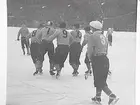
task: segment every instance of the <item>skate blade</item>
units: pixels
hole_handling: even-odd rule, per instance
[[[102,105],[102,104],[98,102],[93,101],[91,102],[95,105]]]
[[[39,73],[33,73],[33,76],[39,75]]]
[[[87,80],[89,75],[87,74],[85,74],[85,80]]]
[[[119,98],[117,98],[109,105],[114,105],[118,102]]]
[[[56,75],[56,79],[59,79],[60,77],[60,75]]]
[[[77,77],[79,75],[75,74],[74,73],[73,77]]]

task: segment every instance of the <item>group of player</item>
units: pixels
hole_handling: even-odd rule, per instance
[[[78,70],[80,63],[80,56],[83,48],[87,43],[87,51],[85,61],[86,64],[88,69],[85,73],[90,75],[93,71],[94,82],[94,86],[96,87],[96,96],[92,98],[92,101],[98,104],[101,104],[101,94],[103,90],[109,97],[109,100],[108,105],[114,105],[119,99],[112,92],[108,87],[107,82],[106,82],[109,71],[109,60],[107,56],[108,52],[108,45],[112,46],[112,29],[109,28],[109,30],[107,33],[107,37],[104,37],[102,27],[103,29],[103,25],[101,22],[97,21],[93,21],[89,23],[90,24],[83,28],[85,31],[84,40],[81,45],[82,34],[80,31],[80,24],[74,24],[71,32],[68,31],[66,27],[67,27],[66,23],[64,22],[59,23],[59,27],[54,27],[53,22],[49,21],[47,23],[43,23],[39,24],[37,29],[30,33],[29,32],[25,26],[24,24],[23,27],[23,32],[28,34],[24,40],[26,39],[27,41],[27,53],[29,53],[28,47],[29,49],[30,47],[30,52],[34,65],[35,63],[36,71],[32,74],[34,75],[43,73],[42,70],[44,58],[45,54],[48,52],[49,59],[50,65],[50,75],[56,75],[57,79],[60,75],[61,71],[64,66],[64,64],[69,53],[69,62],[73,69],[73,73],[71,73],[75,76],[78,75]],[[57,47],[55,49],[54,47],[53,40],[56,39],[57,43]],[[31,43],[29,48],[28,46],[28,42],[29,38],[31,38]],[[19,35],[21,32],[18,35],[18,41],[19,39]],[[20,41],[23,42],[25,41]]]

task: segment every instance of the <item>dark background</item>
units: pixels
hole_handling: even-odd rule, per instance
[[[71,25],[74,23],[86,24],[91,21],[96,19],[101,20],[104,16],[104,29],[106,29],[110,27],[112,27],[116,30],[121,31],[136,31],[137,8],[137,0],[7,0],[7,6],[8,26],[20,26],[23,21],[26,21],[29,27],[33,27],[33,23],[37,21],[39,21],[52,20],[56,22],[65,21],[69,24],[67,25]]]

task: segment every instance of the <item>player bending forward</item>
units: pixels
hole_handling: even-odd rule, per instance
[[[23,51],[23,55],[25,55],[25,49],[24,51],[25,45],[27,50],[27,55],[30,55],[29,48],[29,39],[27,38],[29,34],[29,31],[25,24],[22,24],[22,26],[18,33],[17,39],[19,42],[19,38],[21,34],[21,46]]]
[[[57,46],[55,50],[54,59],[55,67],[57,71],[56,77],[57,79],[60,75],[61,70],[64,66],[64,63],[68,55],[69,50],[69,46],[71,43],[70,38],[72,41],[71,37],[72,38],[71,34],[66,30],[66,24],[67,23],[64,22],[60,23],[59,28],[59,29],[56,30],[55,34],[50,36],[48,39],[48,41],[51,41],[55,39],[56,37],[57,39]]]
[[[88,26],[84,28],[85,32],[84,39],[82,45],[82,50],[84,46],[88,43],[88,39],[89,37],[92,33],[90,31],[90,27]],[[88,57],[88,54],[86,53],[85,61],[84,61],[86,65],[88,70],[84,73],[86,74],[90,74],[90,76],[92,72],[91,67],[91,63]]]
[[[54,34],[55,30],[53,27],[53,23],[50,21],[49,20],[44,28],[42,28],[41,32],[43,33],[39,35],[43,36],[42,37],[41,47],[41,51],[43,56],[43,60],[45,55],[48,51],[48,55],[50,64],[50,72],[49,70],[50,74],[51,75],[55,75],[54,71],[53,73],[54,63],[53,59],[54,53],[54,45],[52,41],[47,41],[48,37]]]
[[[92,29],[93,32],[95,32],[91,35],[90,36],[88,42],[88,56],[91,61],[93,70],[94,80],[94,85],[96,88],[96,95],[93,99],[92,97],[92,101],[98,103],[96,104],[100,104],[101,100],[101,92],[104,91],[109,97],[108,105],[113,105],[120,99],[118,98],[117,98],[115,94],[109,89],[106,81],[107,79],[109,68],[109,60],[107,56],[108,44],[106,37],[101,33],[101,30],[103,25],[98,21],[93,21],[89,23],[91,24],[90,25]]]
[[[44,59],[42,55],[41,51],[40,47],[41,49],[41,38],[37,37],[41,34],[41,28],[42,30],[43,26],[41,23],[36,31],[35,29],[30,35],[31,41],[30,52],[31,50],[31,57],[33,61],[33,62],[35,65],[36,71],[32,74],[34,75],[38,74],[42,74],[42,68]]]
[[[71,45],[70,46],[69,58],[69,62],[73,69],[74,70],[72,74],[74,75],[72,76],[77,76],[79,74],[78,69],[80,64],[80,60],[78,59],[80,59],[81,51],[81,44],[82,34],[79,30],[80,26],[79,24],[75,24],[74,27],[75,30],[70,32],[72,33],[71,34],[73,38],[73,41]]]

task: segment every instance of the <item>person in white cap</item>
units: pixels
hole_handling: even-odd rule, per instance
[[[101,29],[102,31],[103,24],[98,21],[94,21],[90,22],[90,24],[91,28],[93,32],[92,36],[91,34],[88,41],[88,46],[87,50],[88,56],[92,64],[93,73],[94,79],[94,85],[96,88],[96,96],[92,98],[92,101],[98,104],[101,104],[101,92],[103,91],[109,96],[109,100],[108,105],[113,105],[120,99],[118,98],[117,98],[115,94],[113,94],[111,90],[108,87],[107,82],[106,82],[109,70],[109,60],[107,56],[108,48],[108,43],[107,38],[103,35]]]

